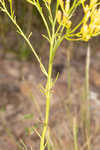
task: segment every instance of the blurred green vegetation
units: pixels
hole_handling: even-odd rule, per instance
[[[14,0],[13,3],[13,8],[15,11],[16,18],[18,23],[21,27],[24,32],[27,36],[32,32],[32,35],[30,39],[35,48],[39,50],[40,46],[41,48],[42,41],[41,39],[42,37],[40,33],[44,33],[45,31],[43,23],[40,16],[37,11],[33,6],[29,4],[24,0]],[[32,53],[29,49],[27,45],[22,38],[21,36],[16,33],[13,25],[9,19],[4,13],[0,12],[0,49],[1,47],[3,48],[5,52],[11,51],[17,54],[18,57],[22,59],[30,59],[31,55],[33,58]]]

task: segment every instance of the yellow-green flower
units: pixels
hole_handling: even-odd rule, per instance
[[[83,7],[84,11],[84,15],[83,24],[81,28],[81,31],[82,39],[87,41],[88,40],[93,36],[100,34],[100,10],[99,5],[97,9],[98,1],[99,0],[90,0],[90,4]]]
[[[91,8],[95,6],[96,3],[97,5],[98,0],[90,0],[90,8]]]
[[[69,13],[68,12],[70,8],[70,0],[66,0],[64,5],[64,1],[63,0],[59,0],[59,4],[61,8],[61,10],[58,10],[57,15],[56,15],[58,23],[67,28],[70,28],[72,23],[71,22],[69,18]]]
[[[56,15],[57,20],[60,25],[61,21],[62,13],[59,9]]]

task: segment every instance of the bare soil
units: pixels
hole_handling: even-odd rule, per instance
[[[41,91],[45,85],[46,79],[40,70],[39,65],[34,63],[35,62],[21,61],[17,60],[15,55],[12,53],[8,53],[4,56],[1,51],[0,56],[0,150],[21,150],[23,146],[23,141],[26,145],[28,150],[39,150],[39,142],[40,140],[38,136],[35,132],[30,133],[30,128],[35,128],[40,134],[43,124],[43,120],[45,113],[45,96]],[[63,46],[59,48],[54,66],[54,78],[58,71],[60,72],[59,77],[55,84],[54,88],[52,90],[51,108],[50,115],[49,127],[51,136],[51,143],[53,142],[56,149],[70,150],[73,149],[73,121],[76,116],[78,126],[80,131],[78,136],[79,146],[80,147],[85,149],[85,144],[82,135],[81,130],[82,126],[81,119],[81,111],[83,104],[83,100],[85,77],[85,66],[86,50],[82,49],[82,56],[74,54],[76,57],[72,56],[70,71],[71,75],[71,87],[69,90],[68,81],[68,65],[67,67],[65,52],[66,54],[66,48]],[[91,150],[100,150],[100,46],[96,47],[96,53],[91,55],[90,78],[90,101],[91,135],[90,139],[92,143],[91,146]],[[43,58],[45,64],[48,60],[48,57]],[[26,120],[28,117],[28,113],[34,116]],[[79,49],[78,45],[75,49]],[[47,45],[44,47],[48,47]]]

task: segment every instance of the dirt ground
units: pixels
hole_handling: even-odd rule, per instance
[[[39,139],[38,135],[34,132],[31,133],[30,130],[33,126],[39,132],[41,133],[41,129],[43,125],[43,121],[45,110],[45,99],[44,95],[40,91],[45,84],[46,80],[40,69],[38,64],[37,66],[34,62],[22,61],[17,60],[15,55],[12,53],[7,53],[6,55],[2,55],[3,51],[1,51],[0,54],[0,150],[21,150],[24,146],[23,141],[26,145],[28,150],[39,150]],[[72,59],[71,64],[70,73],[71,71],[71,90],[69,95],[68,80],[68,70],[64,53],[67,50],[63,46],[59,48],[61,52],[57,56],[54,67],[54,72],[60,71],[59,77],[56,83],[52,92],[51,108],[50,115],[50,119],[49,126],[52,139],[51,143],[53,142],[57,150],[60,149],[65,150],[73,150],[73,137],[72,128],[74,115],[76,115],[78,122],[80,122],[80,114],[82,102],[82,96],[85,79],[85,57],[83,52],[82,56],[77,56],[76,59]],[[91,138],[92,146],[91,150],[100,150],[100,46],[98,46],[95,54],[92,54],[91,58],[90,75],[90,104],[91,126]],[[81,148],[84,144],[81,137],[81,132],[78,140]],[[28,114],[31,114],[31,116],[28,120]],[[44,62],[49,59],[44,58]],[[79,48],[77,45],[76,47],[78,50]],[[81,129],[81,122],[80,127]],[[71,113],[68,112],[71,111]]]

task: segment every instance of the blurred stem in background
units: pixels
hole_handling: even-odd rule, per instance
[[[27,14],[25,18],[24,19],[24,23],[26,30],[26,34],[27,36],[31,33],[32,29],[32,21],[33,23],[32,19],[33,13],[32,15],[33,11],[32,13],[33,9],[32,5],[28,5],[27,8],[28,6],[27,10]],[[29,56],[30,55],[30,51],[28,49],[27,43],[24,41],[22,45],[20,55],[21,59],[27,59]],[[26,21],[26,17],[27,19],[27,24]]]

